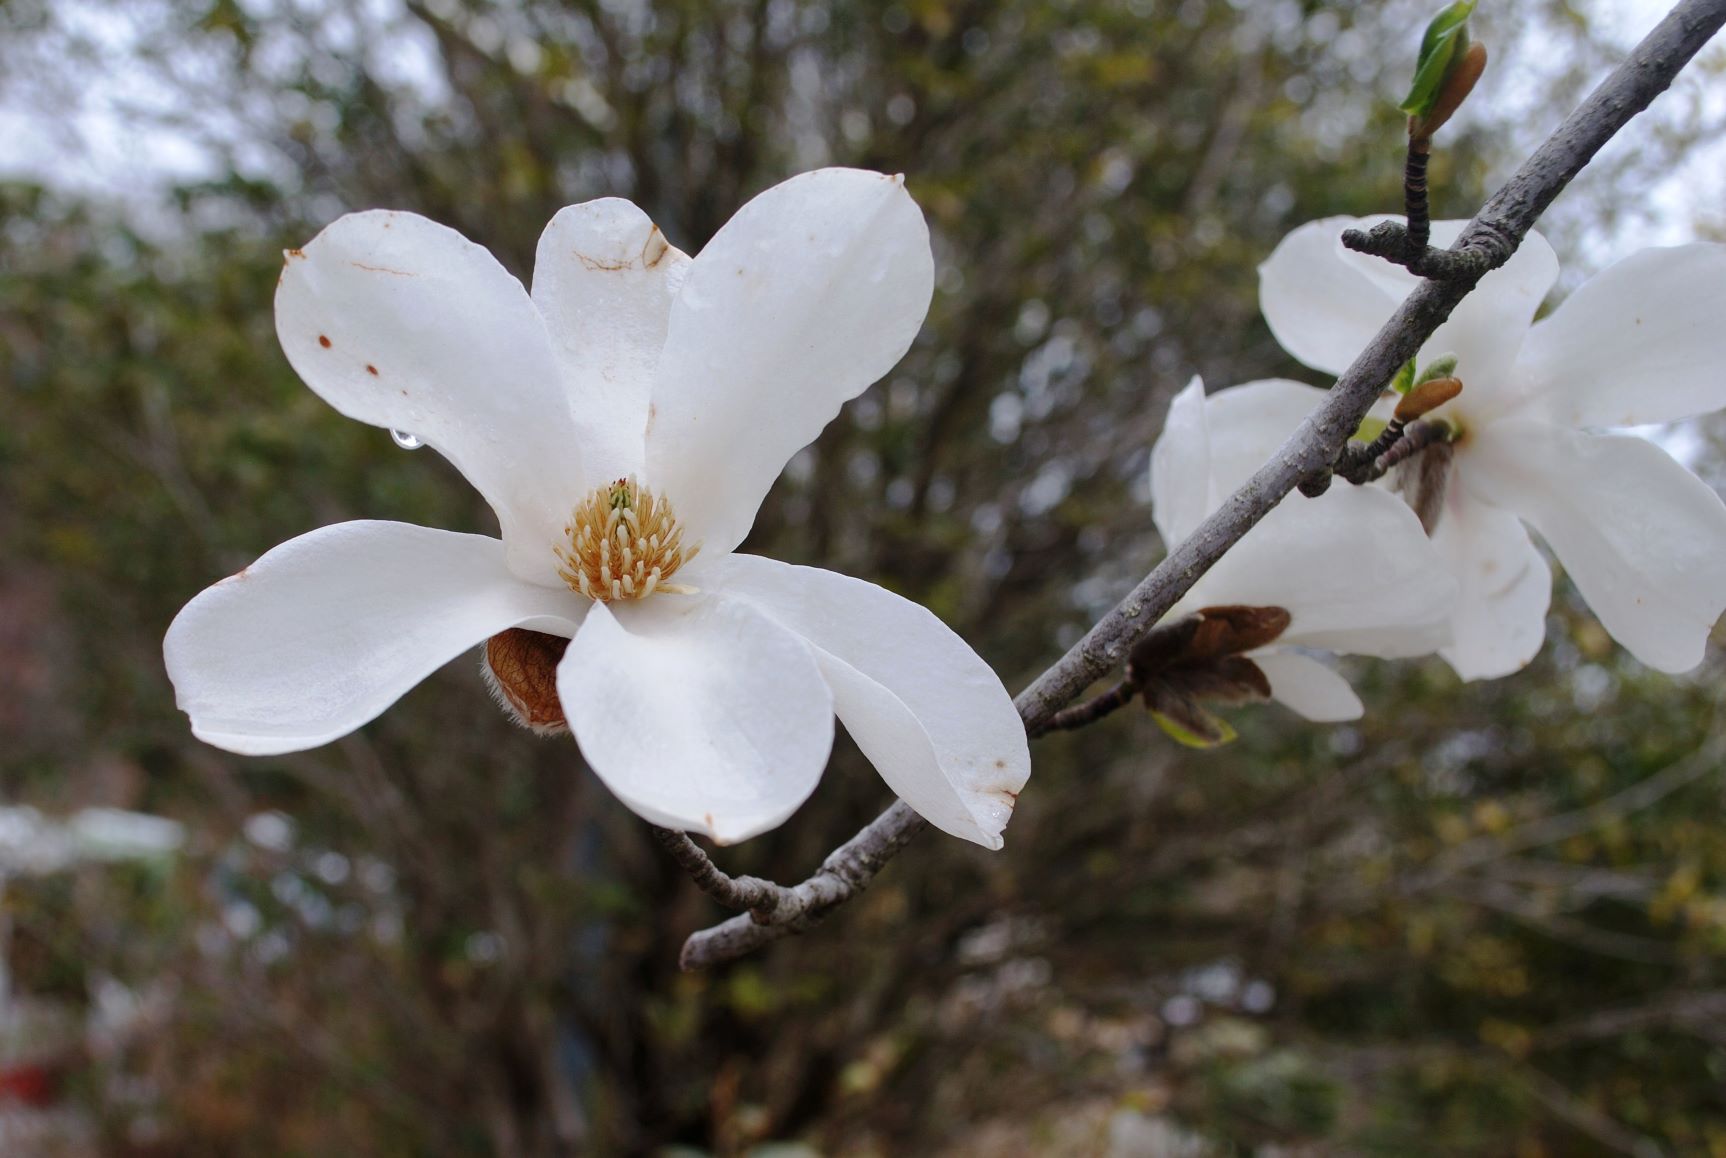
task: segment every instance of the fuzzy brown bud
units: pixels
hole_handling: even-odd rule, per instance
[[[567,731],[567,721],[557,691],[557,668],[570,642],[567,638],[520,628],[512,628],[491,637],[486,642],[482,670],[488,685],[499,702],[518,723],[540,735],[557,735]]]

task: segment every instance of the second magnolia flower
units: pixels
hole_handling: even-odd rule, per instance
[[[1651,440],[1601,429],[1668,422],[1726,407],[1726,245],[1702,244],[1640,251],[1587,281],[1542,320],[1534,318],[1558,277],[1558,258],[1539,232],[1530,232],[1508,264],[1488,274],[1424,345],[1420,366],[1451,354],[1463,392],[1431,415],[1453,432],[1435,471],[1432,536],[1444,566],[1462,585],[1450,644],[1441,652],[1463,679],[1500,677],[1527,665],[1543,644],[1552,577],[1527,528],[1543,536],[1607,631],[1645,664],[1666,672],[1685,672],[1701,662],[1709,634],[1726,605],[1726,502]],[[1319,371],[1342,373],[1418,283],[1414,274],[1341,245],[1344,228],[1368,228],[1381,219],[1328,218],[1303,226],[1284,239],[1261,268],[1260,303],[1271,330],[1290,354]],[[1450,245],[1466,223],[1448,220],[1432,225],[1435,244]]]
[[[1396,658],[1430,654],[1446,643],[1458,588],[1441,566],[1415,515],[1397,497],[1376,488],[1336,487],[1316,499],[1292,494],[1268,514],[1202,576],[1163,620],[1170,625],[1211,610],[1276,612],[1274,634],[1255,631],[1241,655],[1251,685],[1310,720],[1325,722],[1359,718],[1364,708],[1347,681],[1313,655],[1325,652]],[[1151,457],[1152,510],[1160,534],[1172,550],[1273,455],[1324,396],[1317,388],[1286,380],[1257,381],[1207,395],[1196,378],[1174,400]],[[1198,672],[1198,699],[1216,688],[1217,680]]]

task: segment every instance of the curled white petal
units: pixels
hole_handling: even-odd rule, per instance
[[[1539,415],[1562,425],[1610,427],[1668,422],[1726,408],[1726,245],[1696,244],[1681,247],[1643,250],[1615,264],[1581,286],[1547,318],[1535,324],[1518,358],[1517,379]]]
[[[505,566],[503,545],[494,539],[389,522],[360,521],[327,526],[279,545],[246,569],[197,595],[176,617],[163,644],[167,670],[196,736],[213,745],[244,754],[274,754],[317,747],[367,723],[437,668],[497,632],[520,625],[555,634],[572,634],[585,606],[566,591],[537,587],[515,578]]]
[[[898,177],[850,169],[826,169],[800,175],[766,191],[745,205],[695,257],[675,301],[653,391],[647,441],[647,472],[654,486],[671,497],[694,538],[709,552],[726,553],[743,540],[765,495],[791,456],[814,439],[846,402],[881,377],[905,354],[920,327],[933,292],[933,261],[923,216]]]
[[[1607,631],[1645,664],[1666,672],[1684,672],[1701,662],[1709,633],[1726,605],[1726,506],[1714,491],[1651,442],[1632,436],[1591,434],[1523,419],[1495,422],[1474,435],[1458,465],[1460,477],[1478,497],[1516,512],[1543,536]]]
[[[1399,499],[1384,490],[1337,485],[1318,499],[1291,494],[1254,527],[1198,581],[1170,614],[1186,613],[1210,605],[1282,606],[1291,613],[1291,624],[1279,641],[1325,650],[1390,657],[1429,654],[1448,641],[1448,622],[1455,599],[1455,582],[1439,567],[1417,518]],[[1267,460],[1323,395],[1321,391],[1285,380],[1268,380],[1216,392],[1204,400],[1205,417],[1186,416],[1178,429],[1183,440],[1207,440],[1203,453],[1189,445],[1180,452],[1185,463],[1208,462],[1213,506]],[[1153,451],[1153,464],[1162,455],[1165,490],[1173,487],[1171,446]],[[1189,386],[1179,404],[1194,407],[1199,395]]]
[[[634,811],[656,825],[704,833],[720,843],[737,842],[775,827],[789,817],[816,787],[827,759],[833,735],[833,699],[810,650],[799,638],[743,602],[698,596],[665,595],[634,602],[595,605],[568,649],[558,671],[558,694],[583,755],[606,786]]]
[[[552,548],[574,499],[582,493],[581,448],[563,396],[558,364],[543,323],[523,287],[486,251],[452,230],[410,213],[370,210],[341,217],[300,250],[290,250],[276,296],[276,328],[286,356],[304,381],[339,412],[361,421],[410,433],[444,453],[485,497],[499,517],[512,571],[534,582],[557,584]]]
[[[1417,283],[1411,274],[1378,259],[1354,253],[1342,247],[1340,236],[1348,228],[1367,228],[1384,218],[1363,219],[1339,216],[1315,220],[1297,228],[1282,240],[1259,268],[1261,312],[1281,347],[1304,364],[1326,373],[1340,374],[1364,348]]]
[[[1313,658],[1289,651],[1275,650],[1251,655],[1251,659],[1265,674],[1270,684],[1273,698],[1312,722],[1341,722],[1361,718],[1364,714],[1364,706],[1345,678],[1325,664]]]
[[[847,730],[897,795],[940,830],[991,848],[1001,847],[1001,835],[1031,769],[1024,726],[999,678],[964,641],[927,609],[870,583],[831,572],[738,554],[707,574],[725,598],[745,600],[810,643],[832,691],[834,707]]]
[[[1431,654],[1449,641],[1449,621],[1456,595],[1456,582],[1441,568],[1417,519],[1400,499],[1378,488],[1336,487],[1315,500],[1292,494],[1241,539],[1190,591],[1175,610],[1188,611],[1209,605],[1283,606],[1292,618],[1279,642],[1335,652],[1393,658]]]
[[[1338,375],[1358,356],[1420,280],[1382,259],[1350,251],[1339,241],[1343,229],[1367,229],[1385,219],[1334,217],[1303,225],[1284,239],[1260,268],[1260,305],[1267,322],[1283,349],[1313,368]],[[1511,368],[1532,319],[1558,276],[1557,257],[1540,233],[1531,231],[1507,264],[1489,273],[1422,347],[1418,360],[1423,364],[1446,352],[1459,357],[1457,373],[1467,385],[1462,405],[1488,413],[1513,386]],[[1434,221],[1431,243],[1445,248],[1457,240],[1465,221]]]
[[[1452,641],[1439,652],[1463,680],[1499,678],[1519,670],[1535,657],[1544,643],[1552,583],[1550,569],[1522,523],[1513,513],[1476,499],[1463,485],[1452,485],[1433,535],[1434,549],[1458,584],[1458,598],[1452,624]]]
[[[672,245],[640,208],[621,198],[605,198],[563,208],[549,223],[538,243],[531,298],[545,320],[561,366],[570,413],[584,456],[588,487],[642,472],[652,383],[665,340],[674,297],[691,260]]]
[[[1206,399],[1202,381],[1196,376],[1172,400],[1161,432],[1153,447],[1150,460],[1150,481],[1153,518],[1167,548],[1171,549],[1187,538],[1214,506]]]
[[[1323,402],[1329,392],[1307,384],[1287,379],[1269,379],[1250,382],[1215,392],[1208,400],[1209,451],[1215,502],[1237,489],[1272,459],[1305,418]]]

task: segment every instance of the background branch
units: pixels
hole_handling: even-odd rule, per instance
[[[1544,210],[1608,141],[1657,97],[1726,21],[1726,0],[1682,0],[1485,204],[1451,247],[1460,269],[1443,281],[1425,280],[1405,301],[1333,387],[1324,403],[1302,423],[1273,457],[1170,553],[1137,587],[1014,700],[1028,730],[1035,731],[1090,684],[1120,664],[1131,647],[1219,559],[1298,484],[1327,470],[1382,390],[1487,272],[1506,263]],[[811,925],[868,885],[880,868],[927,823],[902,802],[896,802],[848,842],[769,913],[741,916],[690,936],[679,958],[684,969],[699,969],[730,960]]]

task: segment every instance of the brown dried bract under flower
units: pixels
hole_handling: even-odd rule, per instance
[[[1135,646],[1129,660],[1129,675],[1141,683],[1171,669],[1191,669],[1207,666],[1222,658],[1261,648],[1276,640],[1288,626],[1292,617],[1285,608],[1220,605],[1203,608],[1193,615],[1170,624],[1158,626]]]
[[[1201,609],[1194,615],[1152,631],[1131,652],[1128,676],[1143,700],[1167,731],[1185,744],[1206,748],[1234,739],[1234,729],[1203,707],[1205,703],[1243,703],[1270,699],[1271,686],[1262,669],[1244,654],[1268,646],[1286,630],[1292,618],[1286,609],[1274,606],[1219,605]]]
[[[1454,444],[1447,441],[1429,446],[1413,458],[1399,465],[1391,476],[1391,488],[1402,495],[1419,519],[1423,528],[1429,536],[1435,532],[1444,510],[1450,472],[1454,459]]]
[[[491,637],[486,642],[482,672],[491,691],[518,723],[541,735],[557,735],[567,731],[567,721],[557,693],[556,670],[570,642],[567,638],[520,628],[512,628]]]
[[[683,533],[669,502],[629,477],[597,489],[578,504],[565,528],[569,542],[556,550],[561,564],[558,572],[572,591],[602,602],[641,598],[657,591],[687,593],[690,589],[665,582],[698,553],[699,545],[683,548]]]

